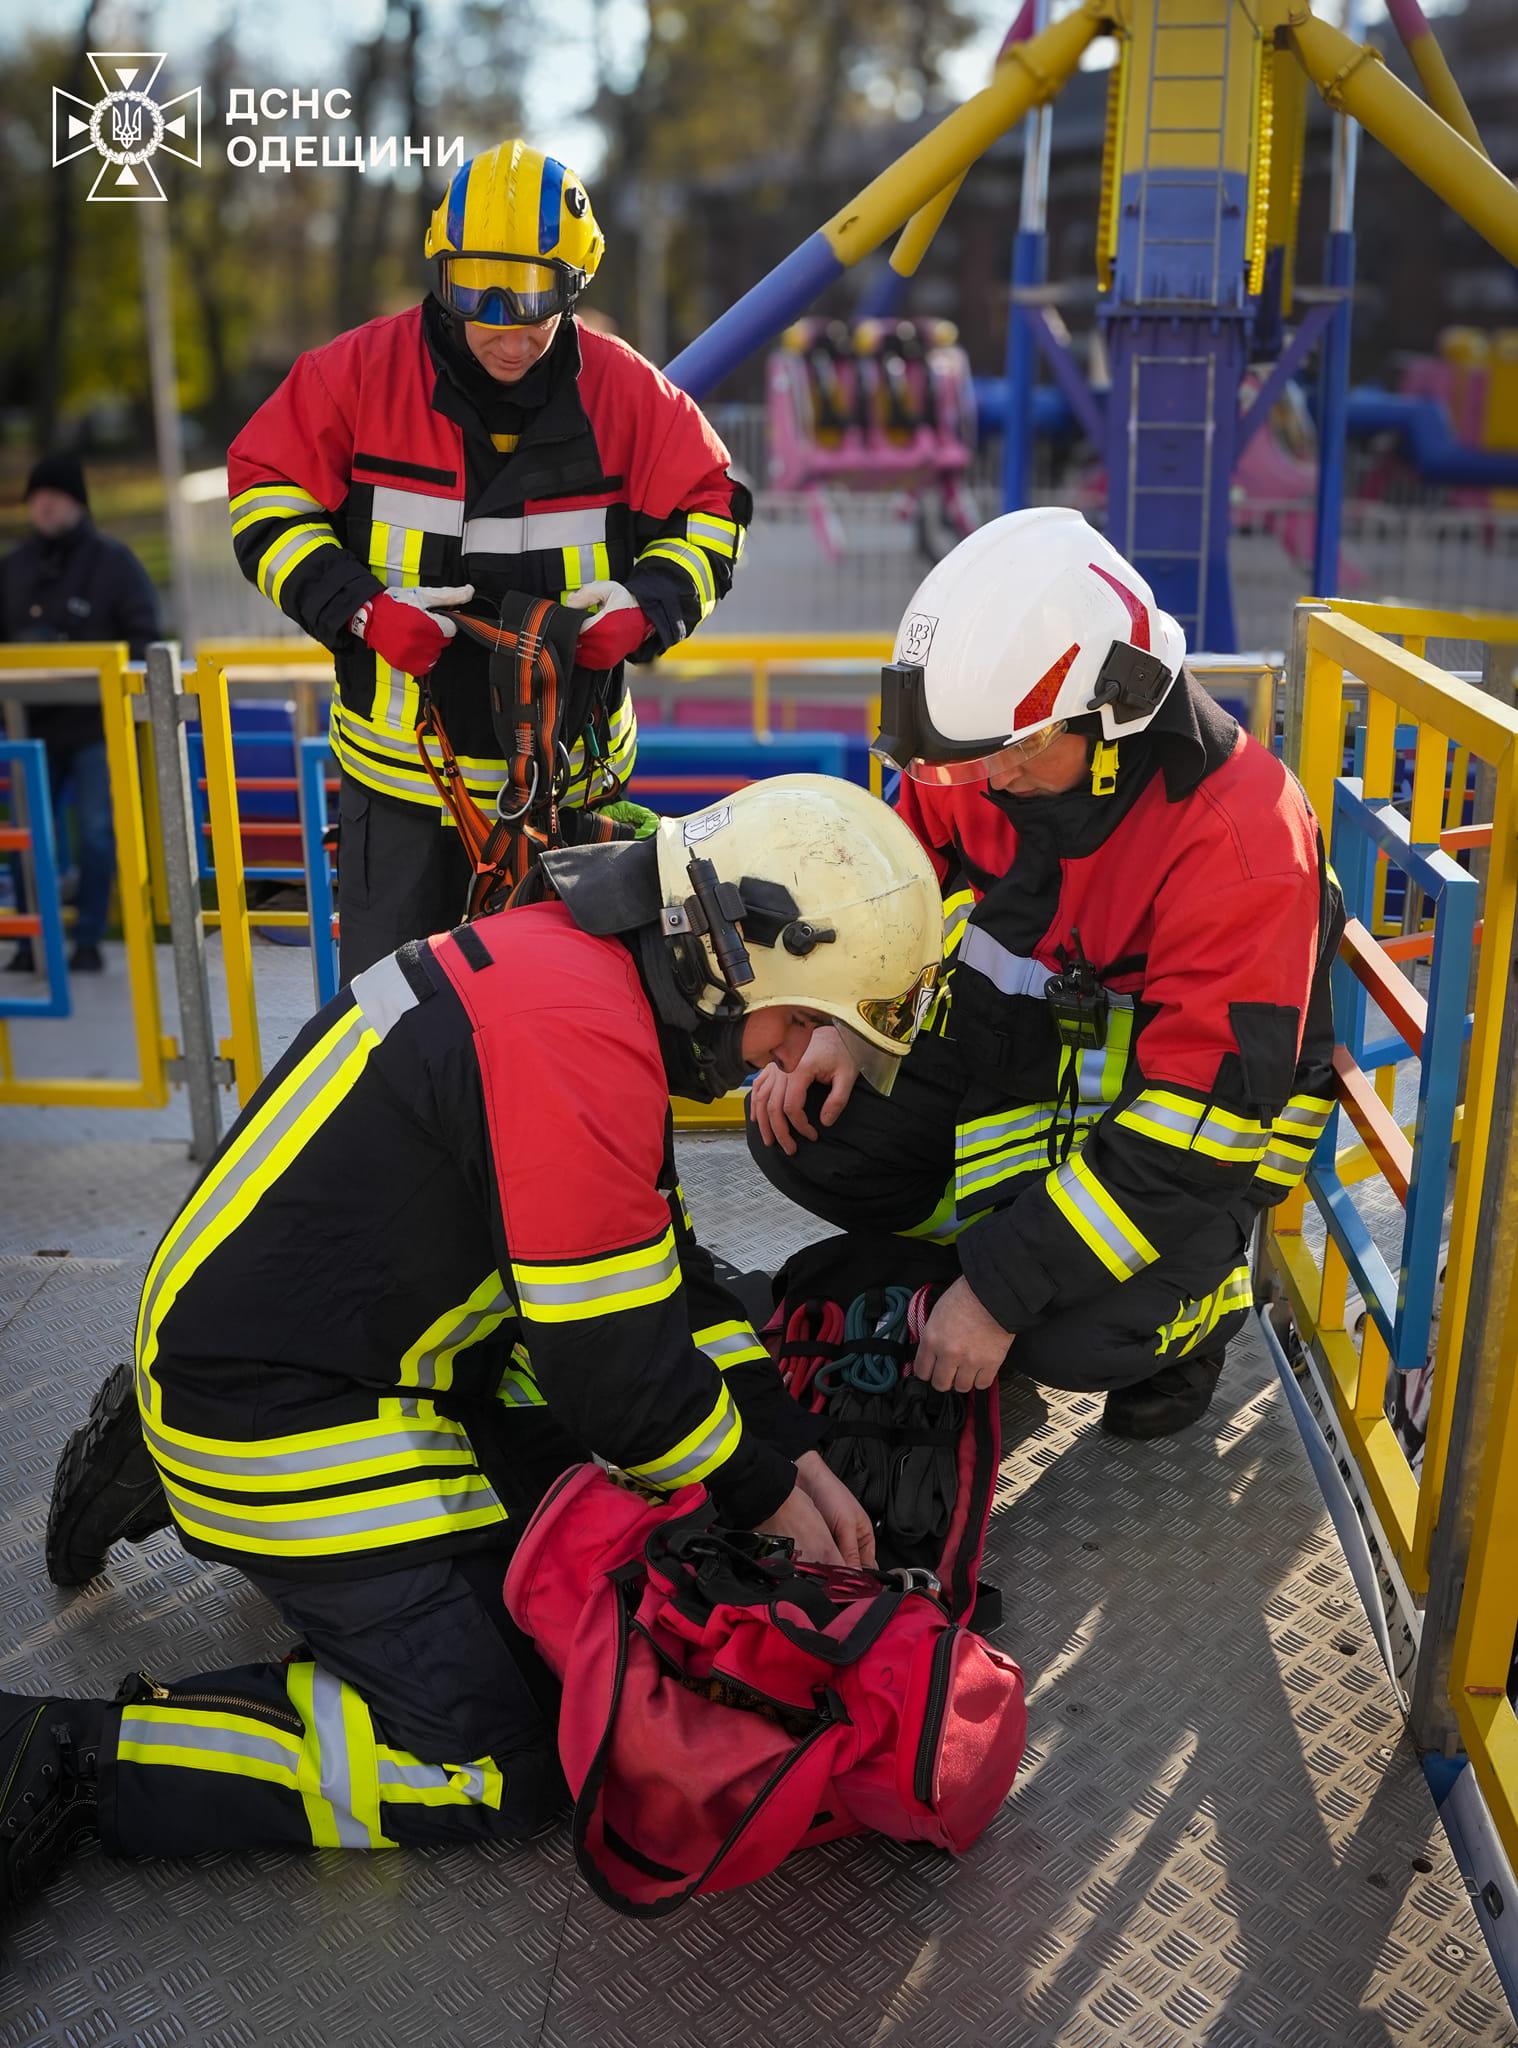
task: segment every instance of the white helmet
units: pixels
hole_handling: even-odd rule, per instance
[[[1043,734],[1046,744],[1072,719],[1099,712],[1103,739],[1110,743],[1147,727],[1179,674],[1186,655],[1185,637],[1175,618],[1158,609],[1148,582],[1074,509],[1051,507],[1020,511],[995,519],[963,540],[929,572],[912,599],[896,636],[894,660],[882,674],[882,726],[874,751],[920,781],[953,783],[982,779],[1001,750],[1039,751],[1025,743]]]
[[[941,959],[942,901],[933,865],[911,829],[883,803],[856,785],[822,775],[792,774],[754,783],[693,817],[661,820],[656,836],[663,932],[674,943],[681,985],[696,1008],[711,1017],[778,1005],[822,1012],[841,1027],[864,1077],[887,1093],[927,1006]]]

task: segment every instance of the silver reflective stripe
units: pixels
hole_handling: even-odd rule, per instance
[[[415,1361],[415,1385],[429,1389],[435,1388],[438,1363],[443,1353],[466,1349],[474,1342],[483,1324],[491,1318],[501,1318],[515,1313],[514,1304],[502,1285],[490,1301],[462,1317],[458,1323],[449,1327],[435,1345],[419,1354]]]
[[[1054,1114],[1054,1104],[1035,1104],[1029,1108],[1003,1118],[981,1121],[969,1126],[960,1126],[956,1135],[956,1154],[962,1158],[973,1157],[1002,1145],[1007,1139],[1035,1135],[1046,1129]]]
[[[407,542],[407,532],[403,527],[383,522],[376,522],[384,534],[384,553],[376,553],[371,544],[370,566],[377,571],[384,569],[386,583],[394,587],[404,581],[404,554]]]
[[[376,1034],[383,1039],[405,1013],[419,1004],[420,999],[393,954],[382,959],[353,978],[350,988],[356,1002]]]
[[[373,520],[434,534],[458,536],[464,528],[463,501],[386,486],[377,486],[374,490],[371,516]]]
[[[1078,1176],[1076,1160],[1068,1160],[1056,1169],[1054,1176],[1071,1205],[1077,1210],[1092,1233],[1108,1247],[1117,1263],[1125,1268],[1130,1276],[1141,1272],[1147,1262],[1136,1245],[1093,1198]]]
[[[1129,1104],[1118,1120],[1126,1121],[1130,1115],[1174,1131],[1188,1139],[1197,1131],[1201,1108],[1199,1103],[1195,1112],[1185,1111],[1173,1106],[1157,1102],[1147,1094],[1142,1093]]]
[[[235,1201],[244,1183],[264,1165],[353,1054],[357,1035],[350,1027],[365,1022],[362,1011],[355,1007],[339,1038],[249,1148],[238,1157],[205,1205],[180,1221],[162,1260],[141,1320],[145,1342],[154,1333],[160,1297],[167,1282],[198,1237],[213,1224],[225,1208]]]
[[[591,1279],[559,1282],[524,1281],[514,1267],[519,1300],[524,1308],[598,1300],[644,1289],[657,1284],[678,1270],[678,1250],[672,1245],[657,1263],[635,1265]]]
[[[474,1763],[452,1766],[442,1766],[413,1761],[403,1763],[396,1759],[381,1756],[378,1765],[378,1780],[382,1793],[386,1786],[402,1786],[421,1791],[443,1791],[452,1788],[457,1796],[484,1803],[486,1790],[485,1771],[481,1765]],[[454,1786],[455,1778],[463,1781]]]
[[[683,1475],[706,1463],[730,1434],[737,1434],[739,1418],[730,1397],[724,1392],[724,1398],[716,1420],[699,1442],[674,1463],[662,1460],[654,1460],[631,1469],[634,1477],[643,1476],[662,1488],[673,1488],[679,1484]]]
[[[958,959],[961,966],[968,966],[985,975],[1003,994],[1041,997],[1054,971],[1033,959],[1013,953],[981,927],[972,922],[967,929],[959,947]]]
[[[591,547],[606,542],[606,507],[555,512],[541,512],[512,517],[471,519],[462,524],[464,553],[518,554],[541,550]]]
[[[232,517],[252,523],[270,517],[276,518],[298,513],[303,515],[320,514],[327,510],[317,500],[293,487],[287,490],[272,487],[249,494],[246,501],[232,505]]]
[[[279,1767],[294,1777],[297,1763],[292,1751],[275,1739],[236,1729],[212,1728],[188,1722],[170,1721],[156,1717],[146,1720],[129,1708],[123,1710],[118,1741],[153,1748],[181,1750],[187,1749],[259,1760]]]
[[[230,1512],[225,1502],[214,1506],[182,1492],[165,1477],[165,1491],[172,1509],[197,1525],[237,1537],[255,1536],[276,1541],[322,1540],[407,1526],[421,1533],[442,1533],[450,1521],[485,1510],[503,1511],[493,1490],[484,1485],[450,1495],[425,1495],[417,1499],[341,1510],[336,1500],[330,1504],[332,1512],[299,1514],[291,1506],[276,1522]],[[425,1529],[430,1522],[438,1525],[436,1532]]]
[[[318,534],[302,529],[298,529],[278,543],[259,564],[259,575],[263,584],[271,589],[285,563],[318,539]],[[325,522],[312,522],[335,541],[337,536]]]
[[[1206,1139],[1211,1146],[1254,1158],[1260,1154],[1266,1141],[1264,1129],[1254,1134],[1239,1131],[1209,1116],[1203,1122],[1196,1134],[1198,1139]]]
[[[473,1469],[473,1455],[461,1425],[440,1424],[431,1430],[399,1431],[387,1430],[355,1435],[338,1443],[278,1453],[249,1444],[246,1453],[214,1452],[183,1446],[163,1436],[150,1418],[143,1416],[143,1436],[151,1455],[173,1467],[214,1477],[243,1478],[322,1476],[343,1471],[355,1464],[379,1459],[397,1463],[420,1461],[434,1463],[456,1460],[461,1452]]]
[[[721,1368],[723,1360],[765,1353],[755,1334],[750,1330],[708,1339],[698,1335],[696,1341],[699,1349]]]
[[[342,1709],[342,1681],[317,1663],[312,1674],[313,1731],[317,1737],[320,1792],[333,1811],[339,1846],[356,1847],[374,1846],[370,1830],[354,1817],[351,1766]]]

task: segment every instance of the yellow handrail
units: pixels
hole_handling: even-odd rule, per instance
[[[143,676],[128,669],[128,650],[123,643],[26,644],[0,649],[0,679],[74,672],[98,677],[115,836],[119,901],[131,1004],[137,1078],[128,1080],[61,1076],[17,1077],[14,1072],[6,1023],[0,1018],[0,1103],[130,1108],[161,1108],[170,1098],[165,1062],[180,1049],[163,1031],[154,949],[154,926],[138,728],[131,701],[143,692]]]

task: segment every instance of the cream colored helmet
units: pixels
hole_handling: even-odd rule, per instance
[[[842,1028],[865,1078],[887,1093],[924,1012],[941,960],[942,902],[935,872],[921,843],[889,807],[854,784],[821,775],[793,774],[757,782],[692,817],[661,820],[657,837],[662,929],[675,948],[682,986],[697,1009],[710,1016],[781,1005],[822,1013]]]

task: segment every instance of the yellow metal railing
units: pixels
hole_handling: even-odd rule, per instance
[[[184,684],[200,707],[217,905],[205,922],[221,929],[231,1030],[219,1051],[232,1063],[239,1102],[245,1106],[262,1078],[262,1059],[250,935],[257,926],[310,927],[306,913],[251,910],[248,904],[232,748],[229,690],[242,682],[311,684],[332,673],[332,654],[312,640],[274,639],[201,642],[197,665]],[[775,700],[772,681],[776,676],[833,670],[870,676],[870,688],[860,699],[870,719],[879,715],[874,676],[891,652],[891,640],[877,635],[706,635],[698,644],[682,643],[660,658],[684,677],[750,671],[751,718],[757,738],[769,737]],[[721,1128],[743,1121],[743,1098],[730,1097],[711,1105],[676,1100],[677,1121],[682,1129]],[[879,765],[871,759],[871,787],[880,794]]]
[[[0,650],[0,683],[37,679],[39,699],[47,696],[47,678],[73,672],[98,675],[115,836],[119,902],[132,1014],[137,1077],[128,1080],[85,1076],[17,1076],[6,1022],[0,1018],[0,1103],[125,1108],[158,1108],[170,1099],[166,1064],[180,1049],[163,1031],[154,950],[153,892],[150,875],[139,728],[133,713],[133,699],[142,695],[143,676],[128,669],[128,649],[121,643],[20,645]]]
[[[1454,1575],[1445,1550],[1437,1605],[1455,1616],[1448,1670],[1448,1700],[1506,1853],[1518,1864],[1518,1718],[1507,1695],[1518,1627],[1518,1129],[1512,1121],[1514,1019],[1505,1017],[1518,907],[1518,711],[1427,662],[1422,651],[1431,638],[1518,648],[1518,617],[1336,602],[1304,614],[1296,766],[1320,819],[1332,817],[1333,782],[1343,769],[1347,677],[1365,688],[1364,793],[1371,802],[1392,798],[1397,724],[1417,727],[1410,836],[1424,845],[1472,846],[1486,834],[1463,824],[1445,787],[1450,757],[1462,801],[1470,763],[1482,764],[1491,812],[1464,1104],[1456,1126],[1457,1166],[1431,1402],[1421,1472],[1415,1476],[1384,1414],[1386,1343],[1368,1314],[1358,1343],[1344,1328],[1345,1263],[1330,1237],[1319,1261],[1303,1236],[1304,1190],[1282,1203],[1264,1232],[1264,1257],[1282,1281],[1300,1331],[1320,1364],[1346,1448],[1356,1462],[1393,1553],[1415,1597],[1426,1594],[1442,1509],[1453,1526],[1470,1514],[1469,1552]],[[1473,1375],[1464,1400],[1479,1424],[1465,1427],[1458,1480],[1448,1461],[1461,1372]],[[1466,1334],[1478,1268],[1490,1291],[1478,1323]],[[1342,1180],[1372,1171],[1355,1146],[1338,1160]],[[1424,942],[1411,936],[1390,942],[1389,953],[1414,954]],[[1419,1660],[1439,1653],[1427,1630]]]
[[[1368,1383],[1373,1377],[1331,1308],[1342,1262],[1330,1244],[1321,1266],[1301,1234],[1306,1195],[1300,1189],[1275,1211],[1266,1242],[1304,1332],[1315,1338],[1329,1367],[1329,1389],[1396,1558],[1415,1594],[1427,1587],[1430,1544],[1439,1505],[1453,1396],[1466,1312],[1490,1116],[1499,1080],[1496,1059],[1518,883],[1518,714],[1424,660],[1420,648],[1431,637],[1518,644],[1518,619],[1492,614],[1467,614],[1337,603],[1308,617],[1297,769],[1320,820],[1332,818],[1334,779],[1342,772],[1348,676],[1364,686],[1366,698],[1363,785],[1367,800],[1389,800],[1394,792],[1397,724],[1418,727],[1410,826],[1414,843],[1437,846],[1446,826],[1446,782],[1450,741],[1492,772],[1494,809],[1485,890],[1484,923],[1437,1363],[1421,1479],[1416,1478]],[[1393,644],[1387,633],[1416,641],[1419,651]],[[1376,1343],[1367,1317],[1361,1342]]]

